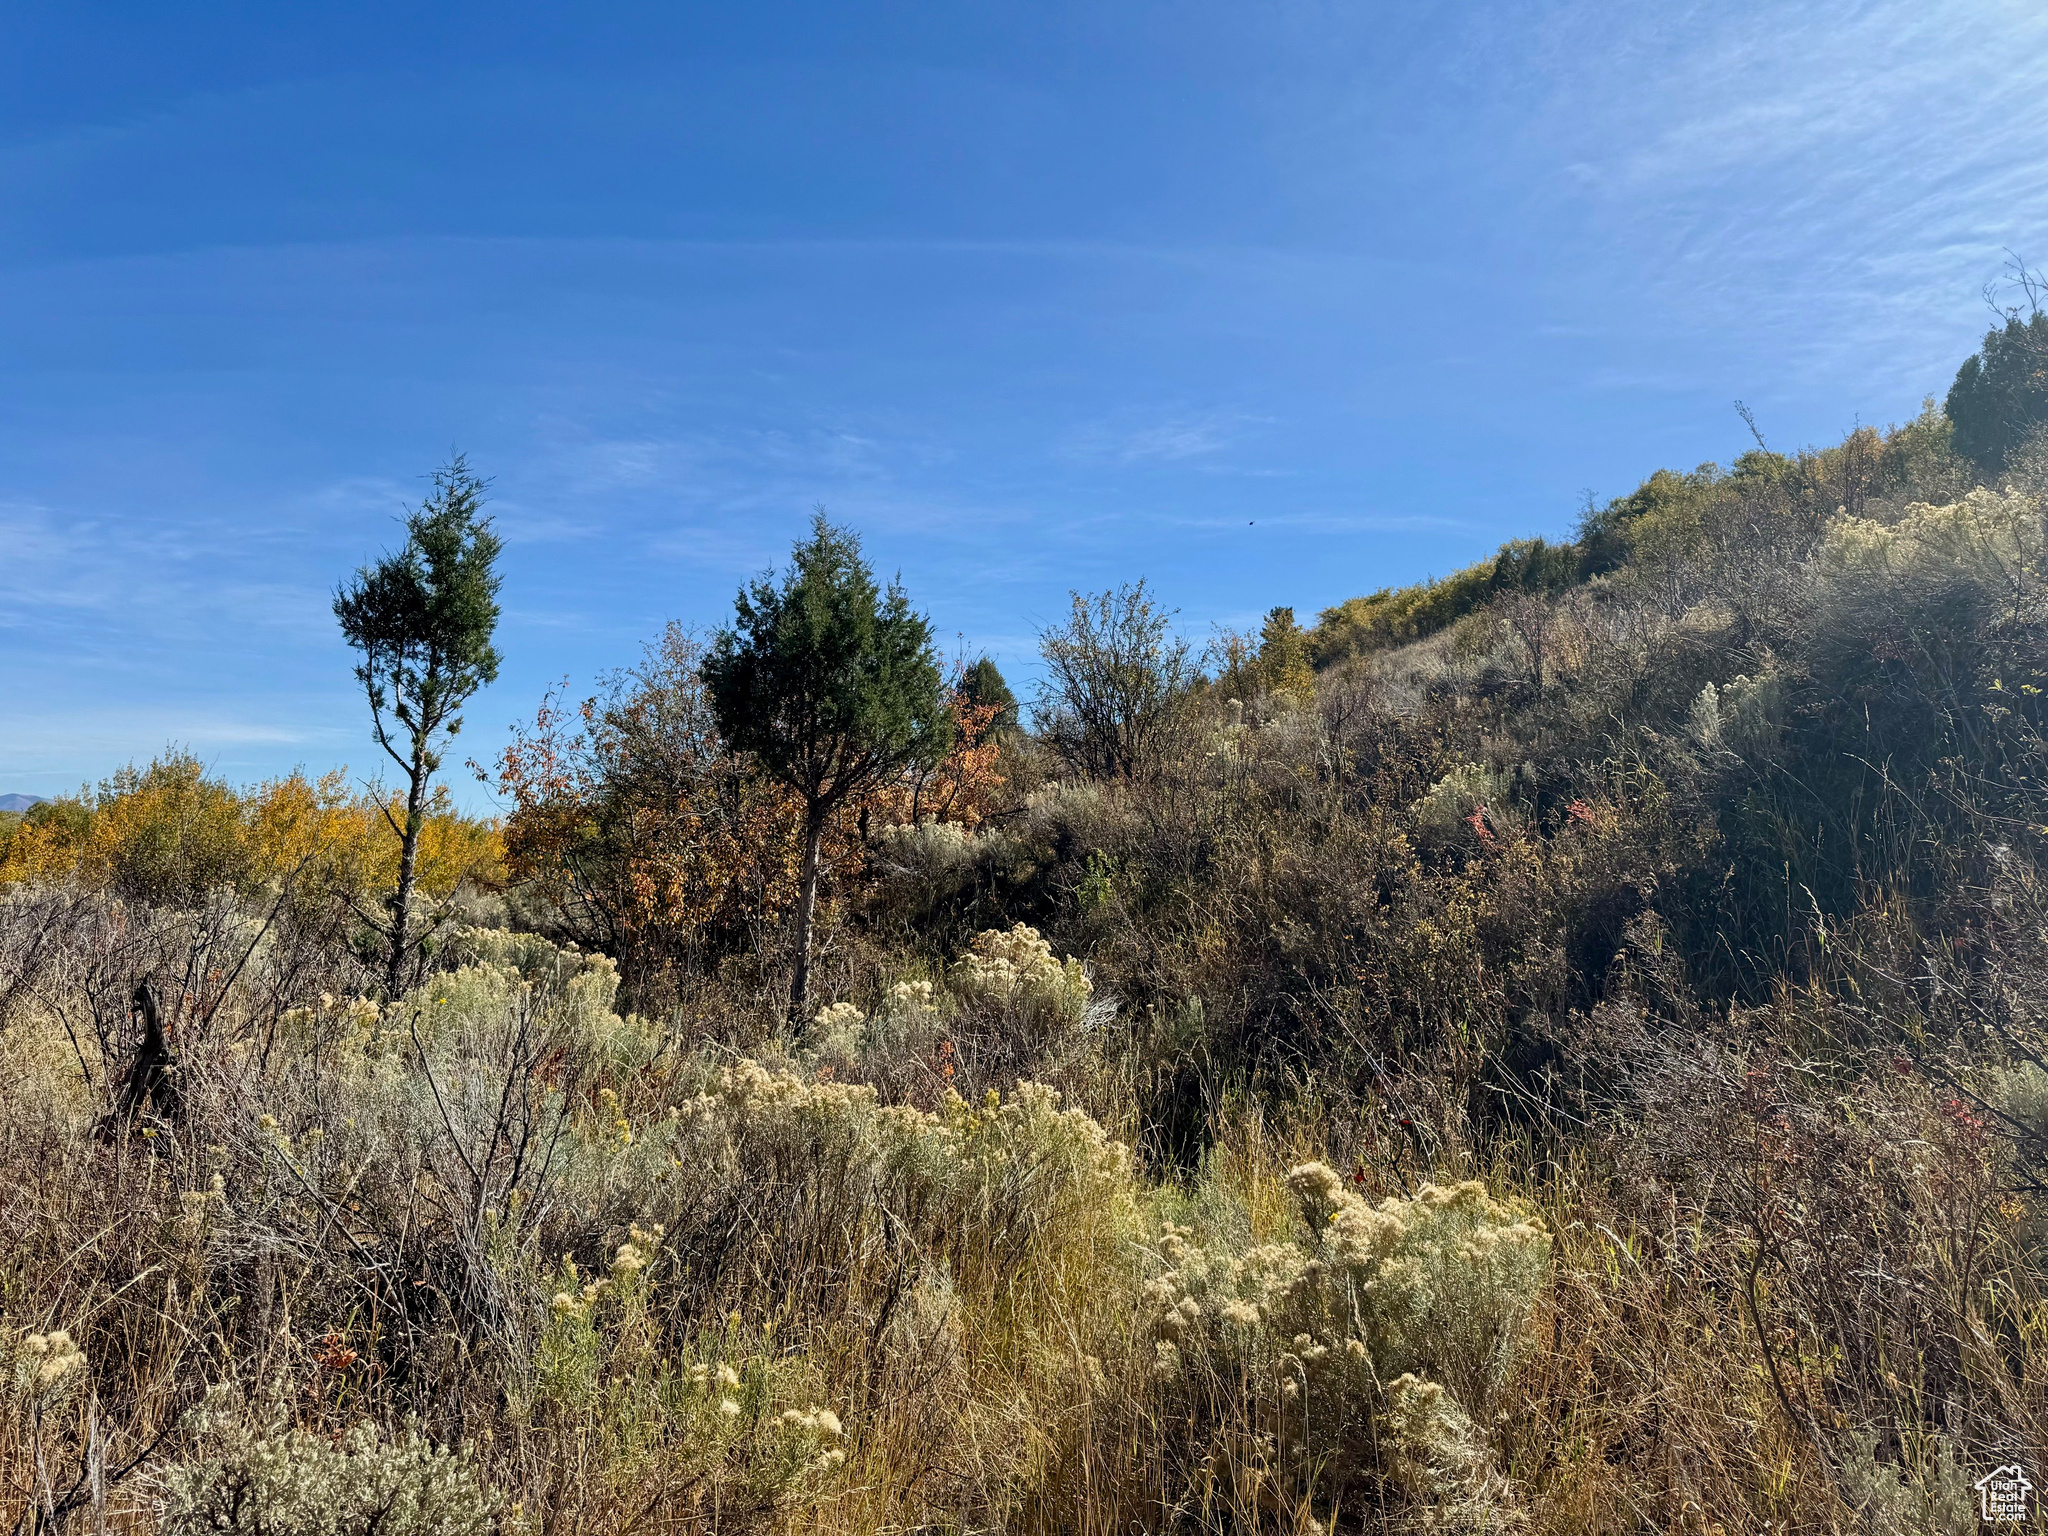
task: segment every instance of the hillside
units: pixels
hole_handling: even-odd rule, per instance
[[[1738,508],[1770,499],[1824,498],[1831,488],[1846,498],[1839,506],[1856,516],[1871,499],[1893,506],[1911,498],[1942,500],[1958,495],[1972,483],[1974,466],[1950,452],[1947,416],[1930,399],[1916,422],[1887,432],[1861,430],[1834,450],[1788,457],[1762,449],[1746,453],[1727,469],[1708,462],[1688,474],[1661,469],[1630,494],[1584,510],[1575,539],[1559,545],[1535,538],[1505,543],[1494,557],[1443,578],[1350,600],[1322,613],[1309,641],[1320,666],[1427,637],[1472,614],[1520,593],[1554,597],[1632,562],[1656,561],[1662,551],[1690,547],[1703,537],[1741,537],[1745,526]]]
[[[2004,1461],[2048,1468],[2048,737],[2048,452],[1969,435],[1933,406],[1905,427],[1653,478],[1586,517],[1569,543],[1520,542],[1465,572],[1226,640],[1203,671],[1142,583],[1076,602],[1044,641],[1050,683],[1025,728],[992,665],[951,677],[935,744],[830,804],[729,739],[738,630],[704,646],[676,627],[587,704],[552,695],[490,767],[510,811],[500,824],[426,804],[419,890],[427,938],[397,966],[383,947],[405,806],[325,779],[236,788],[172,757],[0,833],[0,1374],[2,1498],[83,1521],[93,1498],[166,1529],[466,1531],[955,1530],[1974,1530],[1973,1479]],[[134,1049],[129,999],[139,978],[161,994],[175,1068]],[[810,863],[822,867],[805,1007],[788,1011]],[[814,541],[851,585],[858,545],[820,520]],[[739,611],[765,633],[779,595],[764,582]]]

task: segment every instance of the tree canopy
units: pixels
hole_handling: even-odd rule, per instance
[[[1987,332],[1981,350],[1964,361],[1946,398],[1946,412],[1954,428],[1953,447],[1989,475],[2004,470],[2008,455],[2048,417],[2048,314],[2037,310],[2024,321],[2016,313],[2009,316],[2004,325]]]
[[[1068,771],[1094,777],[1128,779],[1138,776],[1158,755],[1198,674],[1188,643],[1172,633],[1173,612],[1156,602],[1142,580],[1091,596],[1072,592],[1070,618],[1040,635],[1040,651],[1046,667],[1034,718],[1040,736]]]
[[[501,656],[493,644],[501,579],[494,568],[503,545],[481,513],[486,485],[459,454],[434,474],[432,494],[406,520],[407,543],[397,552],[359,570],[337,593],[332,606],[347,642],[363,656],[355,670],[372,707],[376,740],[404,767],[408,761],[395,746],[384,718],[387,714],[418,743],[432,770],[440,766],[431,738],[460,728],[456,711],[481,687],[495,680]]]

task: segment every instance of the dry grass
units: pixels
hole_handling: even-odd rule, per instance
[[[0,1317],[15,1384],[0,1443],[11,1524],[151,1530],[180,1468],[213,1464],[193,1410],[230,1388],[244,1429],[272,1421],[399,1446],[409,1423],[475,1468],[496,1529],[571,1531],[1022,1529],[1050,1531],[1419,1528],[1433,1522],[1550,1531],[1856,1529],[1841,1473],[1854,1430],[1920,1423],[1935,1392],[2037,1436],[2045,1330],[2032,1248],[1991,1155],[1909,1158],[1915,1227],[1851,1266],[1899,1265],[1917,1303],[1892,1334],[1959,1381],[1903,1383],[1881,1414],[1826,1298],[1780,1221],[1817,1220],[1818,1179],[1866,1145],[1802,1145],[1788,1130],[1816,1101],[1722,1053],[1638,1038],[1637,1081],[1670,1080],[1653,1133],[1621,1126],[1561,1151],[1541,1132],[1477,1141],[1454,1113],[1404,1135],[1371,1107],[1306,1095],[1275,1111],[1240,1097],[1219,1109],[1215,1142],[1193,1174],[1147,1178],[1088,1120],[1026,1087],[995,1104],[891,1108],[870,1090],[792,1058],[678,1051],[673,1037],[612,1012],[609,967],[529,940],[478,934],[470,958],[393,1009],[312,999],[265,1019],[273,984],[241,985],[182,1044],[185,1119],[108,1136],[59,1010],[31,1004],[6,1029],[0,1108]],[[1373,1361],[1348,1417],[1290,1443],[1284,1385],[1257,1353],[1181,1342],[1182,1371],[1161,1371],[1158,1284],[1198,1245],[1226,1258],[1272,1244],[1328,1264],[1287,1170],[1318,1158],[1368,1204],[1469,1175],[1539,1214],[1551,1252],[1505,1376],[1470,1428],[1404,1424],[1390,1366]],[[1940,1104],[1905,1082],[1867,1105],[1870,1145],[1939,1147]],[[85,1367],[47,1391],[28,1380],[23,1338],[56,1328],[79,1343]],[[984,987],[938,997],[933,1017],[971,1031],[973,1006],[1016,1008]],[[893,1039],[837,1058],[845,1076],[901,1076]],[[1396,1330],[1393,1355],[1457,1382],[1448,1360]],[[382,1462],[337,1460],[319,1476],[368,1478]],[[785,1417],[832,1412],[843,1437]]]

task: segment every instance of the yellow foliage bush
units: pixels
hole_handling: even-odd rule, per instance
[[[400,843],[386,816],[401,814],[401,802],[353,790],[340,770],[311,781],[300,772],[243,791],[208,775],[199,759],[171,752],[142,768],[125,768],[81,798],[21,822],[0,856],[0,884],[75,878],[90,886],[161,904],[189,905],[222,888],[248,895],[271,889],[340,891],[360,897],[396,886]],[[495,823],[460,814],[442,789],[437,791],[420,841],[419,886],[429,896],[446,896],[466,880],[494,882],[502,870],[502,840]]]
[[[1907,506],[1904,516],[1892,524],[1842,515],[1829,520],[1821,550],[1823,569],[1837,575],[1850,573],[1892,579],[1922,571],[1968,576],[1990,592],[2018,597],[2040,584],[2045,535],[2040,506],[2031,496],[1976,488],[1955,503],[1940,506],[1918,503]]]

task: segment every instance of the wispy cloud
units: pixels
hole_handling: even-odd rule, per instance
[[[1536,28],[1550,96],[1529,122],[1529,144],[1556,156],[1557,190],[1587,209],[1592,292],[1652,295],[1668,317],[1705,329],[1764,338],[1781,361],[1809,373],[1841,370],[1878,335],[1895,338],[1886,365],[1908,379],[1953,367],[1957,344],[1978,322],[1977,288],[1998,270],[2003,246],[2048,250],[2048,10],[2007,0],[1829,0],[1819,3],[1644,10],[1622,18],[1606,3],[1558,7]],[[1625,308],[1628,324],[1640,324],[1640,308]]]
[[[76,787],[80,764],[141,761],[170,748],[191,752],[208,761],[255,751],[264,758],[305,753],[316,757],[323,768],[330,757],[348,755],[361,739],[359,732],[342,728],[280,722],[198,701],[165,709],[138,704],[116,708],[70,708],[11,713],[8,733],[0,748],[0,783],[9,792],[69,792]]]
[[[44,642],[67,643],[85,651],[123,650],[137,664],[136,643],[142,636],[158,646],[210,649],[209,642],[245,645],[254,634],[325,629],[328,592],[324,586],[281,578],[264,548],[269,540],[254,530],[236,530],[223,520],[135,515],[72,516],[41,504],[0,504],[0,543],[9,557],[0,563],[0,625],[31,630]]]
[[[1071,432],[1059,446],[1064,456],[1074,459],[1128,465],[1177,462],[1219,456],[1240,443],[1250,429],[1266,423],[1271,419],[1229,407],[1173,412],[1149,418],[1135,410],[1085,424]]]

